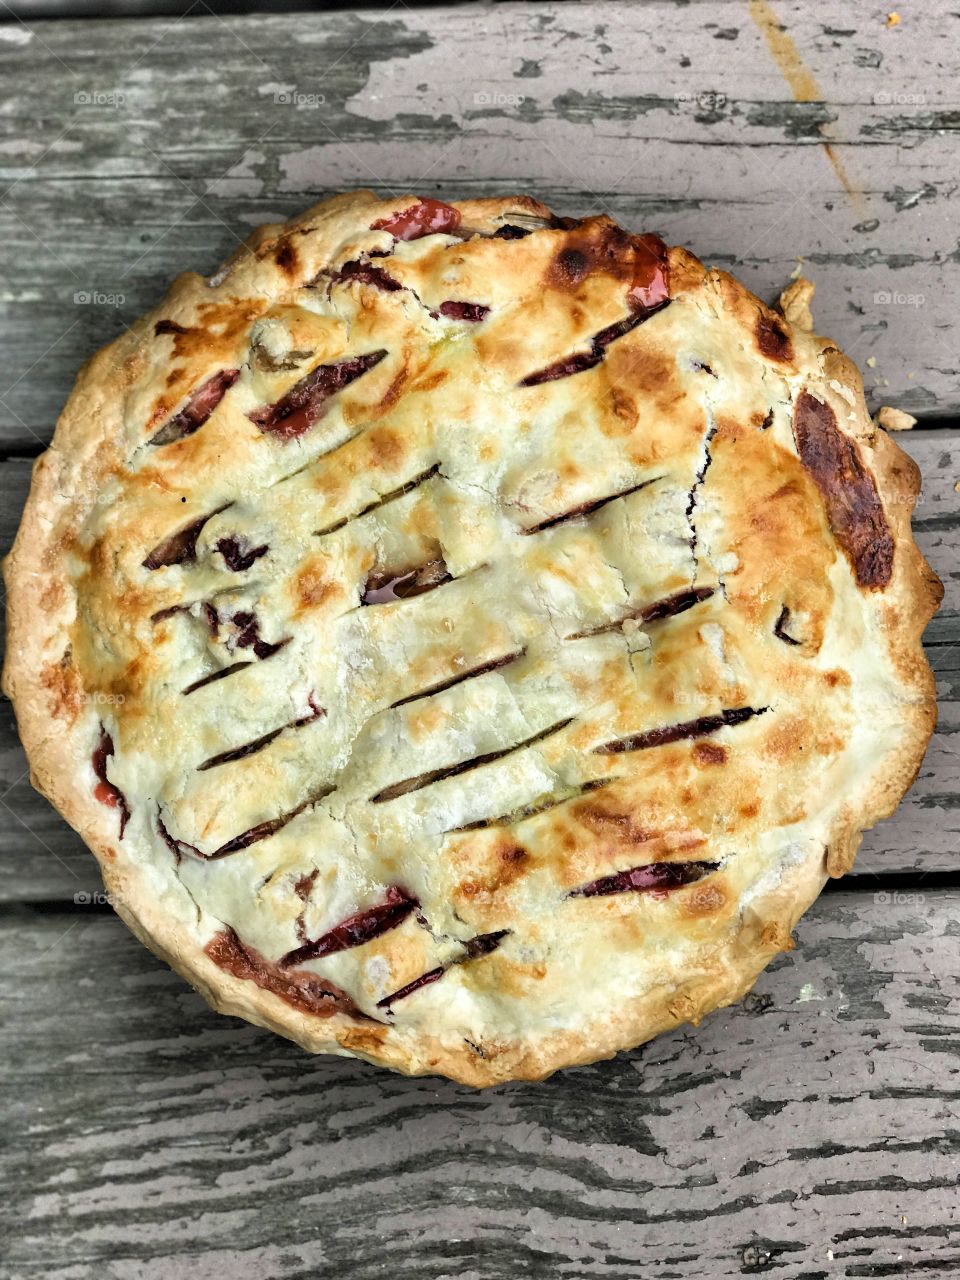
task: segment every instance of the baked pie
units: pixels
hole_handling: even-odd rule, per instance
[[[328,200],[288,224],[263,228],[213,279],[181,275],[161,305],[85,366],[37,471],[19,535],[6,566],[10,611],[6,682],[37,784],[93,849],[122,919],[217,1008],[271,1028],[307,1047],[485,1086],[607,1056],[743,995],[825,883],[849,870],[863,829],[891,812],[914,776],[935,720],[934,685],[919,640],[941,592],[909,532],[918,469],[867,415],[858,371],[834,345],[805,331],[805,283],[776,311],[687,252],[599,217],[562,219],[529,197],[442,202],[359,192]]]

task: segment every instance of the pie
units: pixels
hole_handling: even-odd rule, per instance
[[[308,1048],[485,1086],[607,1056],[743,996],[826,882],[850,869],[863,828],[890,814],[915,775],[935,719],[934,684],[919,641],[941,593],[909,532],[918,469],[868,415],[855,365],[804,326],[806,284],[770,310],[734,279],[650,234],[630,235],[607,217],[559,218],[530,197],[442,201],[358,192],[328,200],[287,224],[262,228],[212,279],[181,275],[159,306],[85,366],[37,470],[18,539],[6,565],[10,610],[6,678],[36,783],[96,853],[116,909],[138,936],[221,1010],[273,1029]]]

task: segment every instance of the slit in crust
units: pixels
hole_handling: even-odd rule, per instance
[[[324,536],[340,530],[350,523],[405,496],[440,473],[440,464],[438,463],[410,479],[402,485],[386,493],[353,514],[342,518],[323,528],[315,531],[315,536]]]
[[[525,647],[489,661],[402,698],[389,705],[391,710],[443,692],[463,682],[502,668],[519,660],[526,652]]]
[[[179,564],[192,563],[196,560],[196,548],[200,533],[209,520],[232,505],[228,503],[200,517],[161,541],[148,554],[142,562],[143,567],[151,571]]]
[[[178,861],[183,856],[192,856],[204,861],[215,861],[246,849],[280,830],[307,809],[323,800],[335,789],[331,786],[323,789],[291,811],[260,823],[232,838],[210,853],[205,853],[196,846],[173,835],[166,826],[158,809],[157,828],[162,839]]]
[[[367,354],[347,358],[335,363],[317,366],[276,402],[253,411],[248,415],[263,433],[285,442],[299,438],[314,426],[323,415],[330,400],[333,396],[379,363],[388,354],[384,348]]]
[[[476,830],[510,826],[560,806],[597,790],[611,785],[617,779],[609,778],[588,781],[578,788],[568,791],[561,795],[552,796],[529,805],[521,806],[514,810],[494,817],[479,819],[455,828],[450,828],[446,834],[454,834]]]
[[[452,578],[442,556],[415,568],[398,574],[387,571],[371,574],[366,581],[361,597],[361,604],[365,606],[382,605],[417,596],[450,582]]]
[[[591,340],[588,351],[574,353],[526,376],[518,384],[523,387],[532,387],[571,376],[595,367],[603,361],[607,347],[669,305],[669,297],[653,305],[639,310],[598,332]]]
[[[483,935],[478,935],[465,942],[463,954],[445,965],[437,967],[419,976],[409,983],[379,1000],[376,1007],[391,1010],[392,1005],[408,997],[417,991],[441,979],[451,967],[489,954],[498,948],[502,941],[511,931],[499,930]]]
[[[283,969],[362,945],[398,926],[409,914],[417,909],[419,901],[399,886],[393,884],[387,890],[382,902],[353,914],[340,922],[321,936],[285,954],[278,963]]]
[[[524,535],[531,535],[567,522],[587,517],[610,503],[631,495],[642,490],[664,478],[658,476],[601,498],[581,504],[572,509],[547,518],[531,526],[524,527],[519,531]]]
[[[620,630],[626,621],[635,620],[646,623],[658,621],[681,614],[712,597],[716,589],[712,587],[702,587],[680,592],[624,614],[617,619],[568,635],[567,640],[577,640]]]
[[[681,740],[698,738],[712,734],[723,728],[738,725],[752,718],[766,713],[770,708],[742,707],[722,710],[719,714],[705,716],[689,721],[655,728],[614,740],[592,749],[598,754],[613,754],[654,748]]]
[[[711,874],[719,868],[720,863],[701,861],[685,862],[661,862],[643,865],[602,877],[572,890],[568,896],[573,897],[607,896],[626,892],[645,893],[655,897],[662,897],[671,891],[685,886]]]
[[[123,839],[125,829],[130,817],[130,811],[125,797],[121,790],[107,778],[106,768],[108,759],[115,754],[113,738],[101,723],[99,740],[92,755],[92,766],[98,781],[94,789],[94,796],[103,805],[117,809],[119,813],[119,839]]]
[[[299,728],[311,723],[326,715],[325,709],[315,703],[312,692],[308,697],[310,710],[307,714],[274,729],[249,742],[210,757],[197,766],[198,771],[204,771],[248,757],[262,750],[287,730]]]
[[[500,759],[533,745],[563,730],[574,720],[572,716],[516,744],[463,761],[453,765],[447,766],[389,785],[371,797],[371,803],[382,803],[393,800],[410,793]]]
[[[224,369],[215,374],[194,391],[184,408],[167,420],[151,438],[148,443],[152,446],[162,446],[184,438],[192,434],[205,424],[226,393],[239,377],[240,369]],[[186,332],[176,325],[176,329],[165,329],[161,332]],[[160,332],[159,323],[155,331]]]

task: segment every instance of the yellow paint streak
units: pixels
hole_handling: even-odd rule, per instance
[[[806,68],[794,41],[783,28],[768,0],[747,0],[751,18],[760,31],[780,72],[786,81],[796,102],[825,102],[826,99],[812,73]],[[852,182],[827,135],[828,125],[820,125],[820,133],[825,136],[821,145],[841,185],[859,217],[863,218],[866,211],[862,195]]]

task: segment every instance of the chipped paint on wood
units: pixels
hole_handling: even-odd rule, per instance
[[[861,362],[876,357],[866,381],[872,404],[893,403],[920,416],[960,416],[953,302],[960,284],[953,141],[958,120],[952,59],[960,18],[942,9],[888,32],[866,8],[830,25],[814,5],[771,0],[771,11],[811,77],[791,91],[750,13],[717,0],[621,7],[614,23],[604,5],[500,5],[480,24],[473,6],[156,21],[45,23],[43,42],[0,46],[9,139],[17,151],[0,151],[5,292],[24,300],[0,313],[0,334],[10,375],[0,390],[0,437],[12,447],[47,437],[79,364],[157,298],[181,268],[210,272],[253,225],[292,214],[326,193],[355,185],[453,196],[531,189],[566,214],[604,208],[631,227],[654,229],[738,274],[764,298],[776,297],[800,258],[819,286],[815,322]],[[825,138],[855,182],[863,208],[855,209],[821,152]],[[218,75],[196,77],[192,62],[199,41]],[[76,303],[77,294],[112,298],[110,303]]]
[[[19,1280],[169,1280],[188,1275],[280,1280],[341,1274],[355,1280],[436,1276],[730,1279],[758,1270],[743,1260],[767,1256],[777,1277],[953,1274],[958,1252],[947,1225],[955,1208],[958,1147],[955,1119],[960,1002],[957,894],[933,891],[910,905],[842,892],[824,896],[799,926],[797,950],[780,958],[743,1003],[609,1062],[560,1073],[541,1085],[509,1084],[480,1094],[439,1079],[405,1080],[360,1063],[310,1056],[265,1032],[215,1015],[111,916],[91,909],[6,922],[0,930],[5,986],[4,1063],[19,1102],[7,1121],[2,1159],[8,1212],[16,1228],[5,1243],[5,1268]]]

